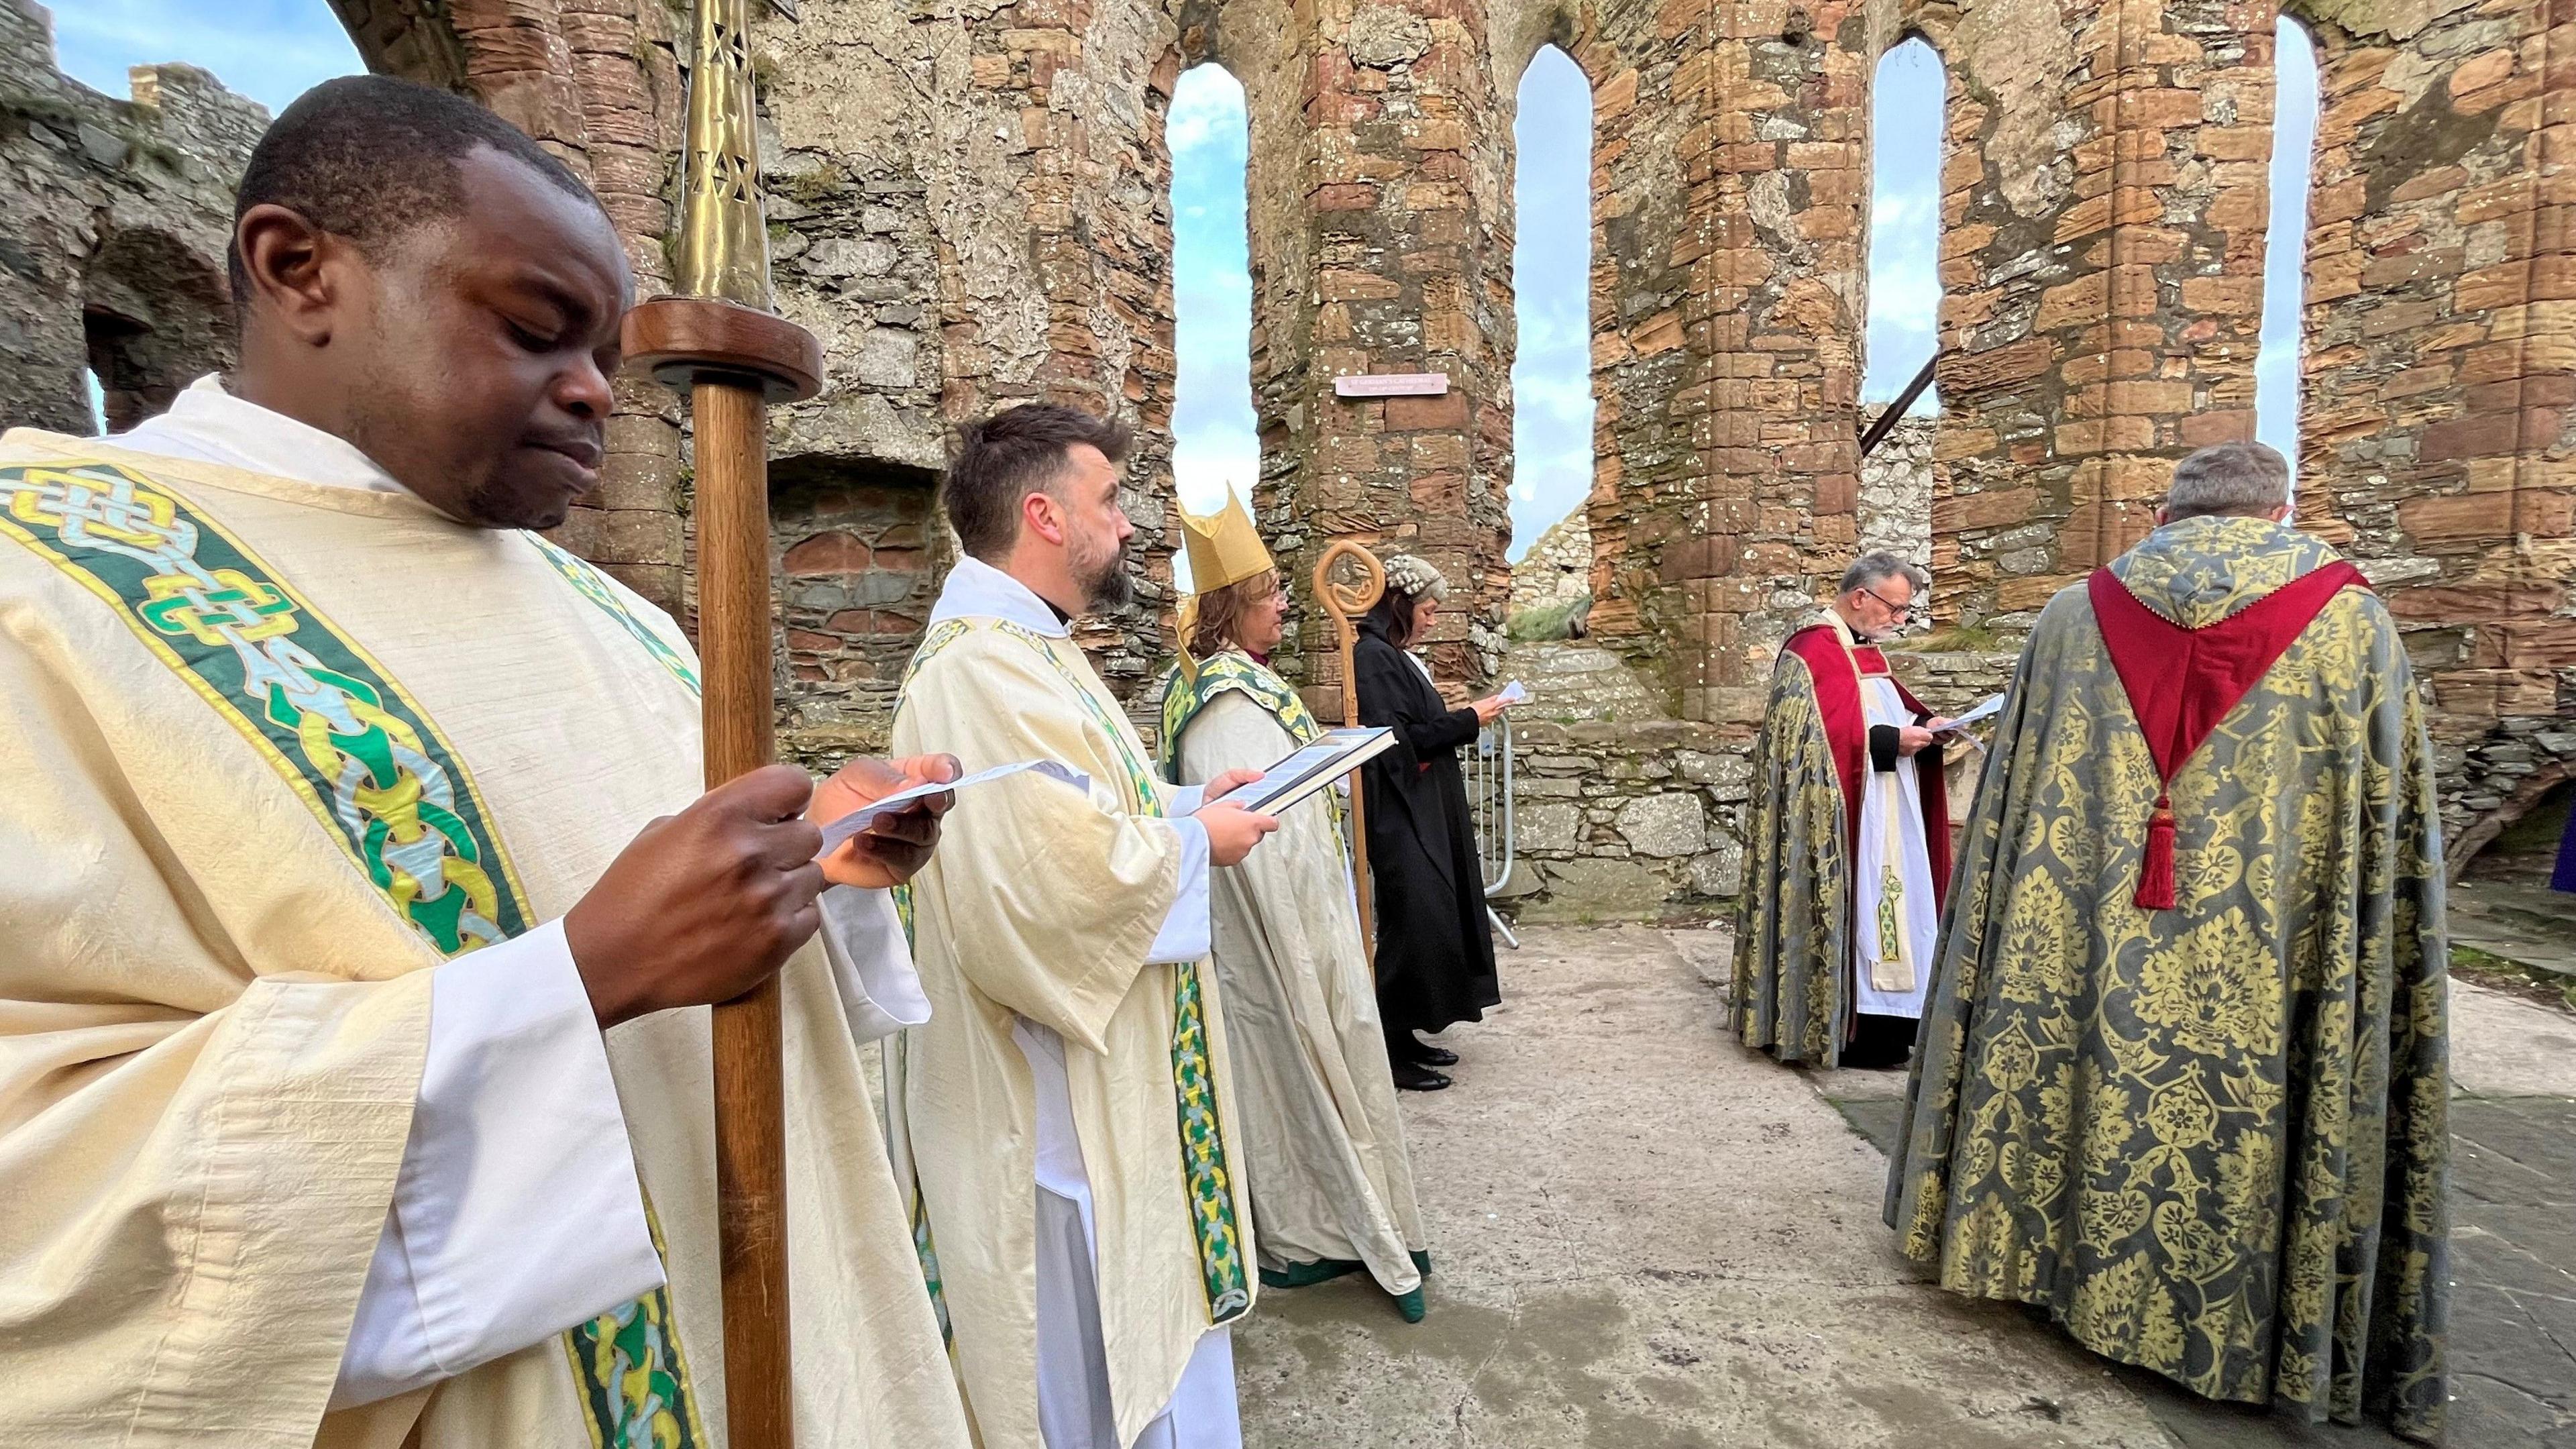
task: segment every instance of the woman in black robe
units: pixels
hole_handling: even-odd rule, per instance
[[[1424,664],[1406,650],[1427,628],[1446,583],[1432,566],[1406,555],[1385,560],[1386,593],[1358,625],[1354,670],[1362,724],[1394,728],[1399,742],[1362,768],[1375,927],[1376,988],[1396,1086],[1411,1090],[1438,1090],[1451,1082],[1437,1067],[1455,1064],[1455,1054],[1419,1041],[1414,1033],[1440,1031],[1460,1021],[1476,1021],[1500,1000],[1482,876],[1457,753],[1505,708],[1495,697],[1455,710],[1445,707]]]

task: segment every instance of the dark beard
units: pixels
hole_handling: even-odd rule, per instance
[[[1109,612],[1125,608],[1135,602],[1135,584],[1129,569],[1129,555],[1123,542],[1096,571],[1080,579],[1086,594],[1088,610],[1095,613]]]

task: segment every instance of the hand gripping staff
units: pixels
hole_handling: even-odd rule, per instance
[[[691,392],[695,433],[699,606],[705,782],[711,788],[775,759],[765,414],[768,403],[811,398],[820,387],[821,349],[815,337],[773,313],[755,134],[748,0],[695,0],[695,50],[690,75],[677,295],[655,297],[632,310],[623,323],[626,356],[668,385]],[[728,1441],[738,1449],[791,1449],[793,1432],[788,1305],[785,1138],[780,989],[775,975],[754,991],[713,1008],[713,1058]]]

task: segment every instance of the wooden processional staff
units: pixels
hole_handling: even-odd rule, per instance
[[[1385,588],[1384,569],[1372,551],[1347,539],[1330,544],[1315,567],[1313,581],[1315,596],[1334,621],[1342,703],[1342,725],[1358,726],[1360,715],[1354,666],[1356,620],[1377,604]],[[1354,882],[1364,946],[1374,970],[1373,892],[1367,854],[1364,792],[1354,771],[1349,817],[1354,861]],[[1354,561],[1361,576],[1357,583],[1338,583],[1331,577],[1338,563]]]
[[[813,335],[773,313],[758,165],[747,0],[695,0],[696,47],[690,76],[678,293],[640,303],[624,320],[624,347],[630,361],[692,396],[705,782],[710,788],[772,762],[775,742],[765,425],[768,404],[811,397],[820,389],[821,348]],[[779,987],[774,976],[759,989],[713,1010],[714,1087],[728,1440],[737,1449],[790,1449],[793,1434],[788,1307],[785,1132]]]

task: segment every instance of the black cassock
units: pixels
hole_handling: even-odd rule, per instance
[[[1480,728],[1472,709],[1447,710],[1419,663],[1394,645],[1374,620],[1363,620],[1353,659],[1362,724],[1395,728],[1400,742],[1362,767],[1376,937],[1375,963],[1380,1011],[1391,1040],[1404,1031],[1436,1032],[1459,1021],[1475,1021],[1500,998],[1479,862],[1457,751],[1475,740]]]

